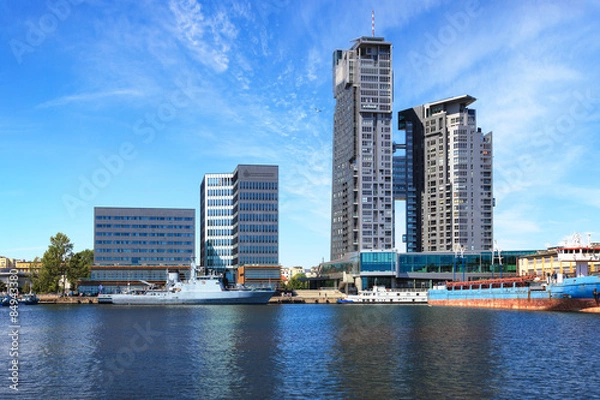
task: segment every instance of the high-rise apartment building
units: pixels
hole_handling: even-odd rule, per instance
[[[463,95],[426,104],[401,111],[398,115],[399,129],[406,132],[406,154],[404,158],[406,165],[406,193],[394,193],[396,198],[406,198],[406,218],[407,252],[474,250],[493,250],[493,208],[494,204],[492,178],[492,133],[483,134],[477,126],[475,109],[467,107],[477,99],[467,95]]]
[[[392,179],[392,160],[393,148],[391,134],[393,82],[392,75],[392,45],[380,37],[359,37],[349,50],[336,50],[333,54],[333,92],[336,102],[334,119],[332,181],[332,211],[331,260],[339,259],[348,253],[364,250],[392,249],[394,245]]]
[[[206,174],[201,184],[200,203],[200,264],[210,269],[221,270],[249,265],[278,265],[278,167],[265,165],[238,165],[233,173]]]

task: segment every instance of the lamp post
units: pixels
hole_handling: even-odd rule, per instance
[[[460,248],[461,256],[462,274],[462,280],[464,283],[465,279],[465,267],[464,252],[464,248],[461,244]]]
[[[454,252],[453,265],[453,281],[456,281],[456,262],[458,255],[458,246],[455,246]]]

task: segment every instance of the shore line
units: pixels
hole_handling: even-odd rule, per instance
[[[286,297],[288,296],[274,296],[269,300],[269,304],[336,304],[337,300],[345,297],[345,295],[338,293],[329,293],[325,294],[314,291],[316,293],[308,293],[296,296]],[[49,304],[98,304],[97,297],[87,297],[65,296],[50,294],[42,294],[37,295],[40,305]],[[592,307],[580,310],[579,312],[590,313],[600,313],[600,306],[596,307]]]

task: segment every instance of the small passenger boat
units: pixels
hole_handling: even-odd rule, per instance
[[[396,288],[391,289],[380,286],[373,286],[372,290],[364,290],[360,291],[355,295],[348,295],[346,298],[338,300],[337,303],[342,304],[351,303],[349,304],[374,303],[399,304],[427,304],[427,290],[408,289]]]

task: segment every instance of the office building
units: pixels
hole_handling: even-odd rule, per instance
[[[200,264],[205,267],[219,271],[253,265],[270,266],[279,265],[278,250],[278,167],[265,165],[238,165],[233,173],[222,173],[206,174],[201,184],[200,197]],[[271,278],[279,282],[280,276],[278,268]],[[251,274],[251,268],[246,268],[247,273]]]
[[[163,285],[166,279],[168,270],[178,271],[182,280],[188,278],[190,273],[190,265],[195,256],[195,209],[94,207],[94,264],[90,270],[90,278],[78,280],[78,289],[80,293],[94,295],[101,291],[105,293],[114,293],[122,290],[145,289],[148,284]]]
[[[200,265],[220,271],[233,267],[233,173],[216,173],[214,174],[206,174],[201,184],[200,199]]]
[[[94,207],[94,265],[189,265],[195,256],[195,209]]]
[[[334,116],[332,182],[331,260],[339,259],[349,254],[365,250],[375,250],[394,249],[392,178],[392,160],[393,148],[391,136],[392,106],[392,45],[380,37],[359,37],[349,50],[336,50],[333,54],[333,93],[336,100]]]
[[[406,235],[408,252],[463,251],[493,251],[493,216],[492,133],[483,134],[476,124],[476,111],[469,107],[476,99],[467,94],[430,103],[400,111],[398,116],[399,129],[406,132],[405,154],[394,161],[400,163],[404,160],[406,173],[404,193],[394,193],[394,198],[406,198]]]

